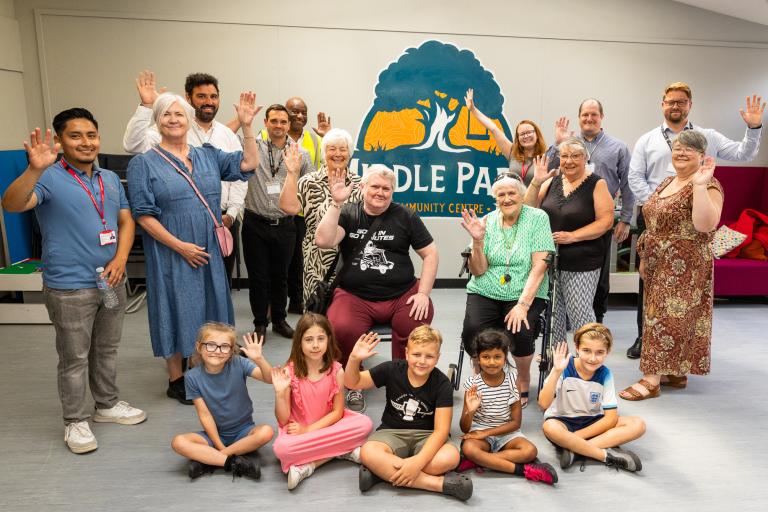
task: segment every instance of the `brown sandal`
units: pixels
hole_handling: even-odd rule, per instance
[[[639,401],[660,396],[660,385],[654,386],[644,379],[641,379],[637,382],[649,392],[645,396],[631,386],[627,387],[618,394],[623,399],[630,401]]]
[[[659,385],[680,389],[684,389],[687,385],[687,376],[685,375],[680,376],[674,375],[667,375],[663,376],[668,381],[661,381]]]

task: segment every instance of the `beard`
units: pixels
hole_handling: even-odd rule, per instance
[[[195,115],[197,119],[205,123],[211,122],[215,117],[217,113],[218,108],[212,105],[204,104],[195,107]],[[212,110],[204,110],[204,107],[212,107]]]

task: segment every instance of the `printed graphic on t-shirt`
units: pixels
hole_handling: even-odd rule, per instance
[[[388,235],[386,230],[379,230],[371,236],[363,249],[363,253],[359,263],[359,268],[363,271],[370,269],[385,274],[394,267],[394,263],[387,259],[385,249],[379,247],[374,243],[377,241],[390,241],[394,239],[394,235]],[[349,234],[351,238],[363,238],[367,232],[367,229],[358,229],[356,233]]]
[[[430,410],[428,405],[409,394],[404,394],[390,401],[393,408],[402,413],[403,417],[402,416],[403,421],[414,421],[415,418],[423,419],[434,414],[434,410]]]

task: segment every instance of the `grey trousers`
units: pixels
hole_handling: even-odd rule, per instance
[[[56,332],[56,347],[59,358],[58,369],[58,388],[65,424],[82,421],[89,418],[93,409],[86,406],[86,379],[98,408],[111,408],[118,402],[118,389],[116,383],[118,345],[121,337],[123,319],[127,301],[125,284],[117,287],[119,306],[113,309],[104,308],[98,288],[87,289],[63,290],[44,287],[43,292],[48,313]]]
[[[593,308],[593,302],[600,275],[600,268],[592,271],[580,272],[558,271],[558,281],[555,300],[555,313],[553,321],[553,342],[567,341],[566,322],[574,332],[582,326],[596,320]]]

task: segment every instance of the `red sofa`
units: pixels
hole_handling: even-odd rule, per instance
[[[743,210],[749,208],[768,214],[768,167],[717,167],[714,174],[724,188],[724,202],[720,224],[728,225],[736,221]],[[721,258],[714,261],[714,296],[768,296],[768,261],[763,261],[741,258]]]

